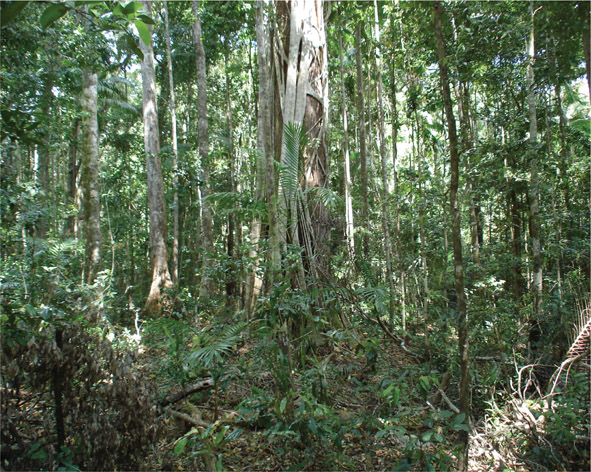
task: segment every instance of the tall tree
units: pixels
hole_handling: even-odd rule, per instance
[[[440,1],[435,1],[434,6],[434,30],[437,48],[438,62],[443,103],[447,124],[450,158],[450,211],[452,223],[452,240],[454,263],[454,275],[458,317],[458,347],[460,362],[460,383],[459,387],[460,401],[460,410],[466,415],[466,421],[469,421],[470,409],[469,342],[468,335],[468,320],[464,287],[464,273],[461,234],[460,205],[458,198],[459,174],[459,156],[457,132],[450,91],[448,66],[442,29],[442,22],[443,10]],[[462,431],[460,435],[464,448],[460,458],[459,468],[463,471],[467,470],[468,459],[469,436],[467,431]]]
[[[279,93],[280,115],[275,123],[282,133],[275,132],[275,136],[280,138],[275,143],[276,149],[280,149],[280,162],[285,166],[294,167],[294,163],[287,163],[288,147],[283,136],[283,126],[291,125],[306,132],[308,145],[304,149],[302,186],[307,189],[327,186],[328,164],[327,147],[326,143],[328,99],[327,56],[323,4],[320,0],[293,0],[289,2],[278,2],[277,7],[278,16],[283,22],[283,48],[275,51],[277,87]],[[327,210],[320,198],[312,198],[307,204],[292,191],[299,183],[296,169],[296,175],[290,174],[291,181],[282,182],[279,202],[283,206],[278,210],[280,236],[284,245],[288,238],[292,244],[303,246],[309,272],[316,277],[329,276],[328,259],[328,240],[330,233],[330,223]],[[303,287],[305,282],[301,265],[296,278],[296,285]],[[302,234],[301,242],[298,229]]]
[[[86,67],[82,74],[82,91],[80,101],[83,117],[81,121],[81,179],[83,210],[83,223],[85,247],[85,281],[90,284],[94,283],[97,274],[100,269],[101,259],[101,246],[102,240],[100,216],[99,165],[99,143],[97,109],[98,95],[98,84],[97,73]]]
[[[362,23],[360,20],[356,23],[355,38],[356,61],[357,97],[358,124],[359,130],[359,147],[361,174],[361,198],[362,202],[361,221],[361,226],[363,230],[363,236],[362,243],[363,255],[366,259],[369,253],[368,230],[369,203],[368,196],[369,184],[367,166],[367,149],[366,136],[365,113],[364,85],[362,69],[363,71],[363,66],[361,50],[362,42]]]
[[[150,243],[152,270],[152,281],[150,291],[145,306],[145,311],[151,313],[159,311],[162,297],[161,288],[172,288],[172,282],[168,268],[166,238],[167,226],[164,193],[164,187],[161,167],[158,118],[157,110],[154,56],[152,44],[147,45],[140,39],[140,48],[144,57],[141,65],[142,79],[142,95],[144,130],[144,138],[148,193]],[[147,15],[151,15],[151,0],[143,0],[144,9]],[[148,26],[150,33],[152,28]]]
[[[389,189],[387,167],[387,152],[385,142],[385,131],[384,133],[385,122],[382,95],[383,95],[382,70],[380,45],[380,34],[378,4],[377,0],[374,0],[374,37],[376,44],[377,95],[378,113],[378,130],[382,185],[381,206],[382,225],[386,263],[386,277],[389,290],[389,311],[390,319],[394,321],[395,311],[394,284],[392,246],[389,227],[388,214],[388,199]]]
[[[347,247],[351,258],[353,258],[355,253],[354,234],[354,224],[351,189],[351,179],[348,128],[348,117],[346,99],[346,93],[344,81],[343,52],[342,37],[343,36],[339,35],[339,49],[340,71],[340,82],[342,105],[343,129],[344,172],[345,190],[345,203],[346,231]]]
[[[171,49],[171,41],[169,27],[169,17],[168,2],[164,1],[164,12],[166,44],[169,86],[171,122],[171,134],[173,157],[173,236],[171,261],[172,269],[171,273],[172,279],[172,283],[176,285],[178,283],[179,263],[179,209],[178,188],[179,184],[178,173],[178,150],[177,127],[176,109],[172,58]]]
[[[530,335],[531,348],[534,353],[537,349],[540,333],[539,325],[542,312],[543,277],[542,270],[542,257],[540,235],[539,208],[540,197],[539,192],[540,184],[538,171],[537,144],[537,119],[535,85],[534,65],[535,59],[534,1],[530,0],[530,26],[526,44],[528,61],[527,66],[527,100],[529,119],[529,129],[528,150],[530,165],[529,200],[530,220],[530,233],[532,249],[533,269],[533,305]]]
[[[192,0],[192,9],[195,20],[192,26],[193,41],[195,52],[197,77],[198,97],[197,103],[198,121],[197,125],[200,163],[201,167],[202,225],[203,245],[202,278],[200,288],[200,297],[209,298],[213,286],[213,282],[207,273],[213,262],[212,256],[214,251],[213,238],[213,225],[210,205],[207,198],[210,192],[209,135],[207,109],[207,80],[205,51],[203,46],[199,0]]]

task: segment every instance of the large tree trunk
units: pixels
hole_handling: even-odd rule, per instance
[[[102,239],[100,219],[99,164],[97,102],[98,91],[97,84],[97,74],[85,68],[82,74],[82,92],[80,101],[83,114],[81,125],[81,180],[83,208],[83,220],[85,251],[85,282],[89,284],[94,283],[97,274],[100,269],[101,261],[101,247]]]
[[[457,311],[459,316],[458,337],[458,346],[460,365],[460,383],[459,387],[460,403],[460,409],[466,416],[466,421],[469,422],[470,408],[469,344],[468,333],[468,320],[464,287],[464,273],[462,251],[460,209],[458,197],[459,175],[459,165],[458,142],[455,119],[452,104],[449,84],[447,60],[445,53],[445,45],[442,30],[442,6],[438,0],[434,5],[434,29],[437,46],[438,61],[443,101],[447,123],[450,149],[450,209],[452,224],[452,240],[454,260],[454,270],[455,288],[457,300]],[[463,471],[467,470],[468,462],[468,456],[469,436],[467,431],[460,431],[460,440],[464,445],[459,464],[459,469]]]
[[[280,97],[281,119],[276,120],[276,125],[293,124],[304,129],[309,139],[304,153],[303,188],[323,187],[327,185],[328,161],[326,149],[328,79],[327,74],[326,41],[322,0],[293,0],[277,3],[278,15],[284,22],[284,53],[276,51],[277,89]],[[289,239],[292,244],[300,245],[300,232],[308,271],[314,277],[330,277],[328,259],[328,239],[330,235],[330,224],[328,212],[320,199],[312,198],[308,204],[282,186],[280,194],[279,229],[282,244]],[[295,284],[302,288],[306,283],[301,265],[295,276]],[[285,164],[287,152],[285,140],[279,139],[276,144],[281,143],[281,162]],[[275,136],[282,138],[283,130]],[[290,187],[294,187],[299,182],[292,182]]]
[[[173,70],[171,48],[171,42],[169,28],[169,23],[168,2],[164,2],[164,12],[167,56],[169,85],[170,99],[171,125],[171,133],[173,156],[173,183],[174,187],[173,200],[173,242],[171,262],[172,268],[171,274],[172,278],[172,283],[178,285],[179,261],[179,219],[178,180],[178,150],[176,110],[174,88]]]
[[[147,46],[140,39],[140,48],[144,56],[142,63],[143,117],[144,123],[144,137],[148,191],[149,222],[152,271],[152,283],[144,310],[149,313],[154,313],[160,311],[161,295],[161,289],[173,287],[167,263],[166,232],[167,232],[163,182],[160,158],[158,117],[157,112],[154,58],[152,45]],[[147,14],[151,15],[151,0],[142,0]]]
[[[193,24],[192,29],[196,61],[198,96],[198,127],[199,154],[202,173],[201,197],[202,205],[203,256],[202,267],[202,278],[200,288],[200,297],[206,299],[210,296],[214,285],[212,280],[207,271],[212,267],[214,250],[213,239],[213,224],[210,206],[207,198],[210,193],[209,144],[208,131],[207,100],[206,59],[202,41],[201,20],[199,12],[199,0],[193,0],[192,9],[196,20]]]

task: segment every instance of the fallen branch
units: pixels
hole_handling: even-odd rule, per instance
[[[171,408],[167,408],[167,411],[173,416],[179,419],[195,426],[198,426],[206,428],[211,425],[202,420],[199,420],[191,416],[173,409]]]
[[[207,378],[186,388],[185,389],[170,395],[169,395],[160,402],[160,406],[165,406],[173,404],[194,393],[204,390],[208,389],[214,386],[214,380],[211,378]]]

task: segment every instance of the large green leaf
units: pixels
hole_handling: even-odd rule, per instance
[[[30,1],[15,1],[7,6],[2,8],[0,12],[0,27],[3,27],[14,20],[24,9]]]
[[[50,26],[56,21],[67,13],[68,9],[65,4],[60,3],[58,4],[53,4],[47,7],[43,13],[40,18],[40,23],[43,29],[46,29]]]
[[[143,21],[139,20],[134,20],[134,23],[138,31],[140,37],[144,44],[149,47],[151,43],[151,33],[148,27]]]

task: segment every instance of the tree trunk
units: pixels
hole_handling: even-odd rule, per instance
[[[383,93],[381,56],[381,52],[379,47],[380,41],[380,34],[378,8],[377,0],[374,0],[374,33],[376,45],[377,92],[378,114],[378,128],[380,159],[381,165],[382,190],[381,201],[382,225],[386,263],[386,276],[389,289],[389,317],[392,322],[395,316],[395,291],[393,269],[392,244],[391,242],[388,215],[388,199],[389,189],[387,167],[387,154],[385,142],[384,123],[384,114],[382,97]]]
[[[224,42],[224,64],[225,86],[226,112],[226,120],[228,128],[228,151],[230,180],[229,184],[231,192],[236,192],[235,173],[235,161],[233,139],[233,123],[230,84],[229,58],[230,48],[227,36]],[[226,277],[226,294],[228,297],[228,301],[231,301],[235,294],[237,285],[236,282],[236,273],[232,269],[234,264],[235,250],[235,223],[233,214],[229,212],[228,219],[227,252],[229,265]]]
[[[530,325],[530,347],[535,353],[540,334],[540,321],[542,313],[543,278],[542,269],[542,258],[540,236],[539,207],[539,184],[537,150],[537,114],[536,110],[535,81],[533,66],[535,59],[534,26],[534,9],[533,0],[530,0],[530,29],[526,43],[528,60],[527,69],[527,98],[529,118],[529,141],[530,175],[529,190],[530,230],[533,266],[533,300],[532,319]]]
[[[459,171],[458,141],[449,85],[447,59],[445,53],[445,45],[442,30],[442,6],[438,0],[434,5],[434,28],[437,50],[443,102],[447,123],[450,152],[450,209],[452,224],[452,239],[454,262],[455,289],[457,300],[457,309],[459,317],[458,336],[458,348],[460,360],[460,383],[459,387],[460,403],[460,409],[466,416],[466,422],[469,422],[470,408],[469,344],[468,333],[468,321],[464,288],[464,273],[462,251],[460,212],[458,197]],[[461,431],[459,437],[464,446],[459,463],[459,469],[463,471],[467,470],[468,459],[469,436],[467,431]]]
[[[68,205],[77,206],[78,180],[79,168],[81,164],[78,160],[79,136],[80,122],[78,119],[74,125],[72,141],[70,143],[68,157],[68,176],[67,185]],[[77,218],[76,214],[70,214],[67,219],[64,234],[69,237],[77,237]]]
[[[343,131],[344,172],[345,196],[345,213],[347,246],[350,258],[353,259],[355,254],[354,235],[354,226],[352,202],[351,189],[351,182],[350,161],[348,137],[348,120],[346,94],[345,90],[344,79],[342,43],[342,36],[339,36],[340,81],[342,103]]]
[[[211,211],[207,198],[210,193],[209,149],[207,105],[206,59],[202,41],[201,22],[199,11],[199,0],[192,0],[192,7],[193,13],[196,19],[192,27],[193,38],[196,60],[198,95],[198,127],[199,154],[202,173],[201,198],[202,210],[203,250],[202,278],[200,288],[200,297],[206,299],[210,296],[214,286],[213,282],[208,272],[214,263],[213,226]]]
[[[83,208],[83,221],[85,248],[85,282],[93,285],[101,264],[101,247],[102,239],[100,219],[99,165],[99,144],[97,111],[98,83],[97,74],[85,68],[82,74],[82,93],[80,101],[83,114],[81,125],[81,180]]]
[[[327,115],[328,109],[327,99],[328,87],[325,29],[322,0],[293,0],[289,3],[283,2],[278,3],[278,14],[285,22],[285,35],[281,39],[285,42],[284,55],[279,52],[275,55],[277,79],[281,108],[281,118],[276,124],[292,124],[305,130],[309,143],[304,150],[304,175],[302,181],[303,188],[323,187],[327,186],[328,158],[326,150]],[[320,199],[312,197],[308,205],[302,196],[288,195],[290,189],[282,186],[280,196],[281,206],[278,213],[280,238],[286,240],[289,235],[292,244],[300,245],[300,231],[308,271],[314,277],[330,278],[328,259],[328,241],[330,234],[330,222],[328,212]],[[303,266],[299,265],[295,275],[295,284],[302,288],[305,284]],[[285,140],[281,139],[275,145],[281,144],[281,163],[285,164],[287,152]],[[293,182],[288,186],[295,187],[300,182]],[[281,133],[276,133],[276,137],[283,137]]]
[[[140,48],[144,56],[141,69],[142,75],[144,137],[148,191],[150,245],[152,269],[152,282],[149,295],[144,309],[147,313],[157,313],[161,307],[161,288],[171,288],[172,284],[167,261],[166,234],[167,229],[163,182],[160,158],[158,117],[157,112],[154,58],[152,45],[147,46],[140,39]],[[147,15],[151,15],[151,0],[143,0],[144,8]]]
[[[173,157],[173,184],[174,188],[173,199],[173,236],[171,261],[172,271],[171,270],[172,282],[174,285],[178,285],[179,263],[179,210],[178,187],[179,183],[178,178],[178,151],[177,128],[176,110],[174,88],[173,68],[172,61],[170,32],[169,31],[169,23],[168,2],[164,2],[164,13],[167,55],[170,101],[172,143]]]
[[[360,156],[361,188],[361,196],[362,210],[361,208],[362,245],[363,257],[367,259],[369,252],[368,227],[368,214],[369,216],[368,189],[367,150],[365,116],[364,91],[364,84],[362,70],[361,43],[362,22],[356,24],[355,40],[356,58],[357,103],[358,116]]]

